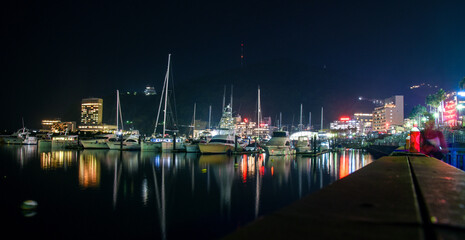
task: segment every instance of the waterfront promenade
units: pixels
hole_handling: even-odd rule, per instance
[[[276,239],[428,239],[465,239],[465,172],[436,159],[419,154],[397,153],[397,156],[386,156],[377,160],[356,172],[272,214],[268,215],[229,235],[224,239],[255,239],[259,238]]]

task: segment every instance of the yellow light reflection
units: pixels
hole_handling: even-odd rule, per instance
[[[88,155],[84,156],[81,156],[79,162],[79,182],[80,186],[86,188],[90,188],[99,187],[100,183],[100,161],[97,161],[95,155]]]

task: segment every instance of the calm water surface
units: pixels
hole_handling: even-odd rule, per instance
[[[330,153],[314,158],[300,157],[268,157],[263,154],[231,156],[221,155],[202,155],[181,153],[173,154],[164,154],[149,152],[121,152],[117,150],[75,150],[53,151],[32,146],[18,146],[4,145],[0,147],[2,201],[2,217],[8,221],[1,228],[18,237],[47,237],[64,239],[77,238],[135,239],[143,238],[168,239],[193,238],[217,239],[249,223],[258,217],[268,214],[357,170],[373,161],[371,155],[359,150],[348,150],[336,153]],[[37,201],[39,205],[35,211],[23,211],[20,207],[22,202],[31,199]]]

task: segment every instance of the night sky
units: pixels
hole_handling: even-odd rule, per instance
[[[193,102],[198,101],[198,118],[208,120],[208,104],[213,106],[215,121],[219,118],[224,85],[234,85],[234,111],[244,116],[253,116],[256,103],[256,93],[258,84],[263,90],[262,108],[265,116],[275,117],[282,111],[286,122],[297,121],[301,102],[304,106],[305,117],[310,110],[315,121],[319,120],[321,106],[325,107],[325,122],[328,123],[341,115],[373,107],[357,102],[357,96],[383,99],[396,94],[409,95],[409,86],[425,82],[449,90],[456,89],[460,80],[465,76],[465,1],[459,1],[273,1],[101,1],[25,1],[17,0],[1,2],[1,89],[2,114],[0,129],[20,129],[22,116],[29,127],[40,127],[40,119],[58,117],[71,122],[69,112],[79,115],[79,105],[82,98],[114,95],[117,88],[122,91],[142,91],[146,85],[153,85],[160,93],[165,73],[168,53],[172,53],[172,63],[180,122],[186,123],[191,120]],[[241,41],[244,42],[245,65],[241,67]],[[406,97],[407,109],[417,103]],[[420,104],[425,99],[416,99]]]

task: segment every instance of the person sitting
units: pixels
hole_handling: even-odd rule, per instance
[[[442,132],[435,128],[435,123],[434,119],[429,119],[425,124],[425,129],[421,131],[420,144],[420,152],[426,155],[436,158],[440,160],[447,154],[448,150],[446,141]]]

